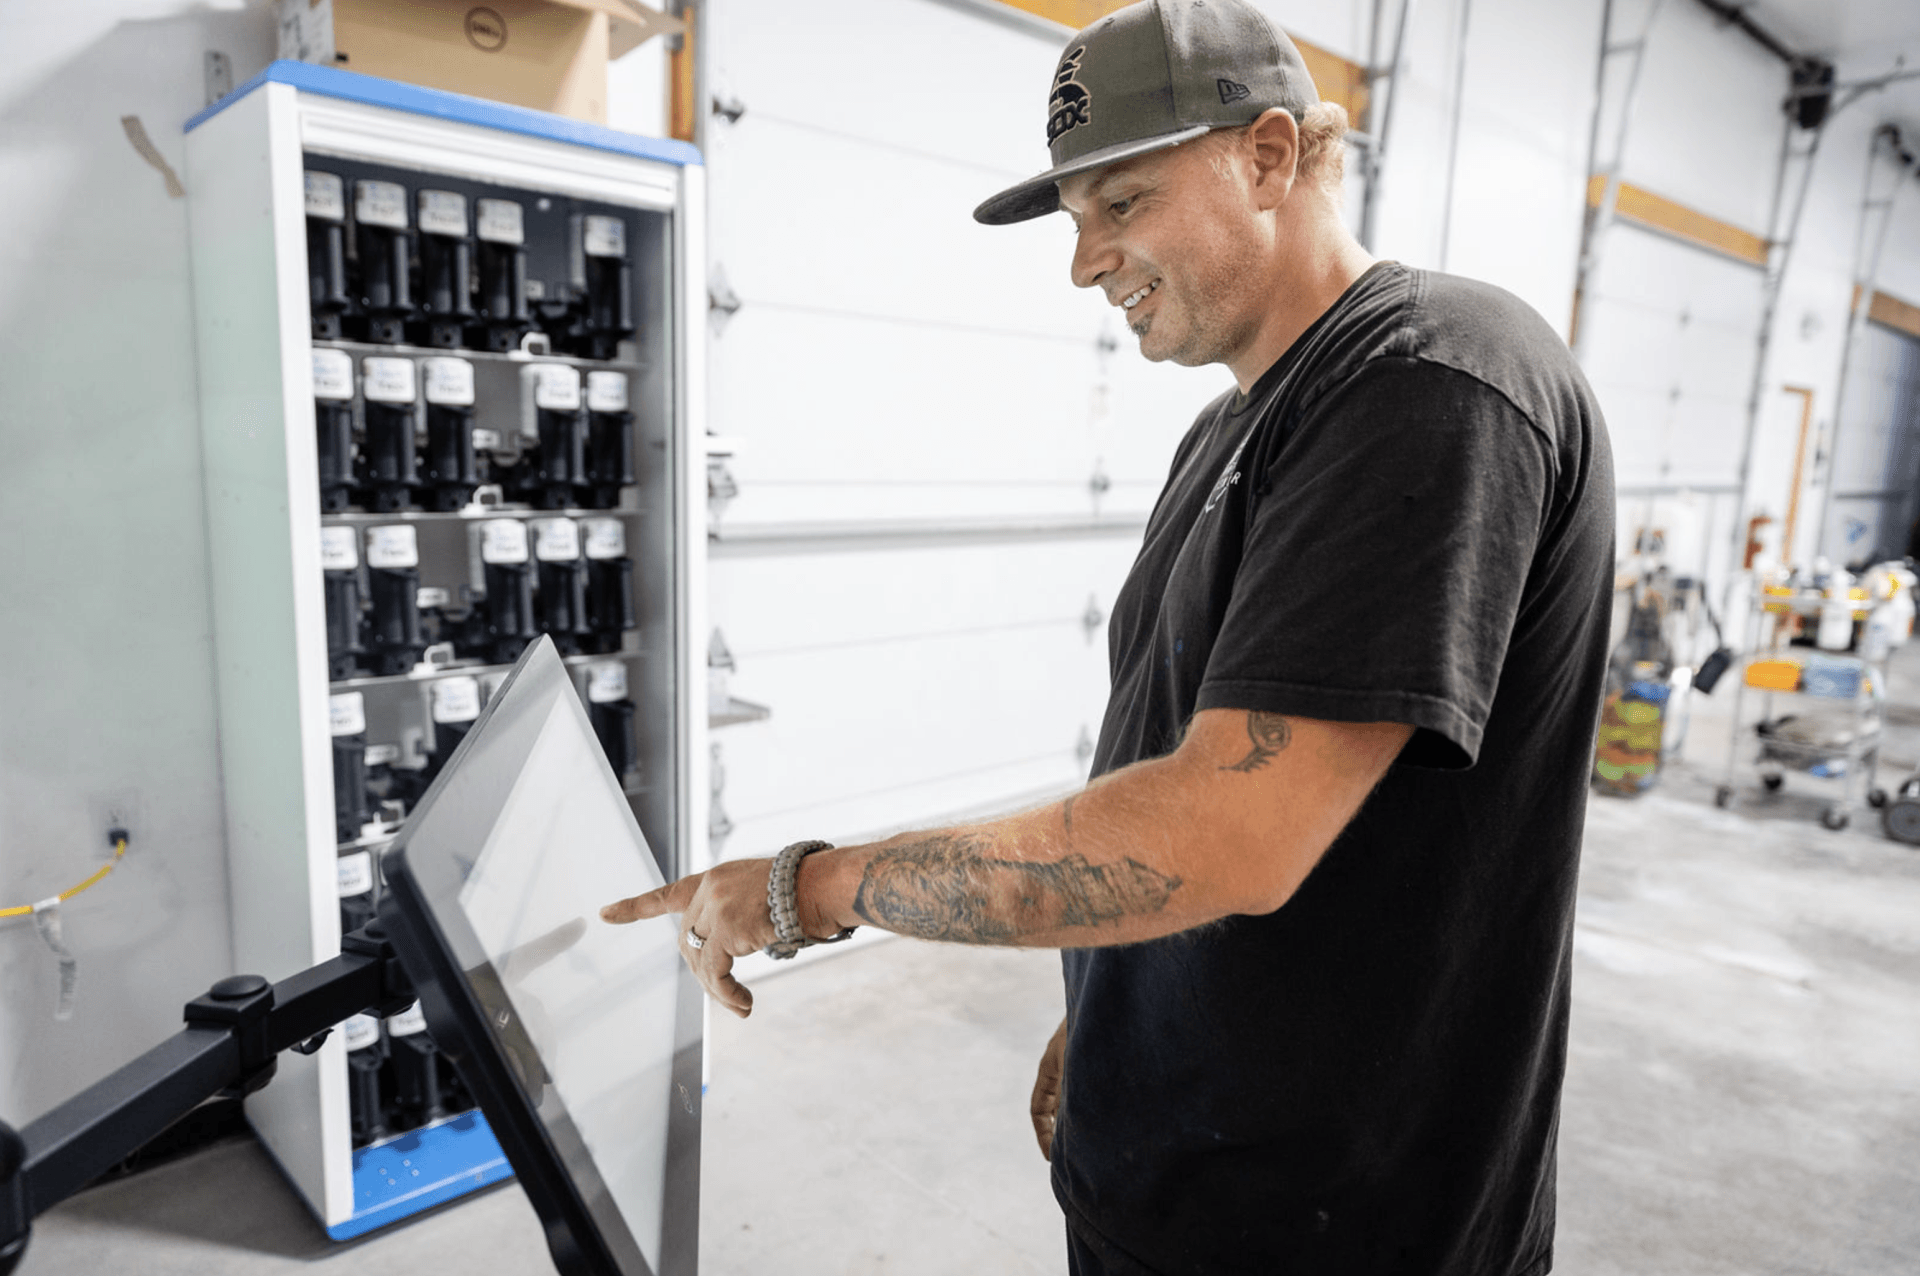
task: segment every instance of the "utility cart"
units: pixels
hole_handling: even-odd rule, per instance
[[[1852,589],[1842,598],[1768,585],[1756,596],[1747,616],[1745,649],[1736,678],[1732,726],[1724,776],[1715,794],[1716,805],[1730,807],[1742,765],[1751,766],[1764,793],[1780,791],[1790,771],[1839,787],[1839,795],[1821,810],[1821,824],[1834,831],[1848,826],[1854,806],[1862,799],[1875,808],[1885,806],[1887,793],[1877,785],[1877,763],[1885,722],[1885,649],[1864,641],[1875,629],[1874,612],[1891,604],[1875,590]],[[1830,650],[1790,643],[1795,630],[1822,626],[1852,631],[1851,650]],[[1750,696],[1759,698],[1758,719],[1748,719]]]

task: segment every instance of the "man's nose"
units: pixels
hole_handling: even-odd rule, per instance
[[[1110,238],[1096,227],[1083,226],[1076,240],[1070,270],[1072,282],[1079,287],[1093,287],[1119,266],[1119,255]]]

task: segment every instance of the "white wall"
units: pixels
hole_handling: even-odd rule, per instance
[[[224,49],[242,74],[265,63],[271,31],[261,13],[222,12],[197,3],[97,2],[10,7],[0,48],[0,351],[0,426],[8,459],[0,471],[0,588],[8,618],[0,637],[0,904],[31,903],[74,885],[103,862],[103,802],[131,803],[133,845],[121,869],[63,909],[68,943],[79,957],[78,1005],[70,1022],[55,1022],[56,966],[27,918],[0,922],[0,1116],[18,1125],[177,1028],[182,1003],[230,970],[220,786],[217,767],[185,208],[127,142],[119,117],[135,114],[176,172],[182,171],[180,123],[203,105],[203,51]]]

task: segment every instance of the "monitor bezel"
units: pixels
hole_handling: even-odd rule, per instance
[[[511,785],[465,785],[463,762],[514,722],[492,725],[504,710],[543,690],[558,694],[590,739],[593,730],[551,639],[541,636],[523,652],[381,858],[386,884],[378,914],[416,991],[432,1037],[460,1071],[541,1221],[556,1269],[565,1276],[692,1276],[697,1267],[702,999],[700,987],[682,963],[676,970],[675,1017],[667,1141],[659,1268],[648,1265],[556,1092],[544,1114],[516,1072],[515,1058],[539,1058],[515,1015],[496,1024],[494,1011],[474,988],[474,975],[498,989],[498,973],[486,958],[465,966],[460,953],[485,954],[457,907],[436,911],[432,886],[409,858],[412,839],[452,790],[464,806],[460,818],[490,829],[504,808]],[[535,729],[521,743],[523,767],[540,733]],[[593,755],[605,773],[601,779],[619,786],[596,747]]]

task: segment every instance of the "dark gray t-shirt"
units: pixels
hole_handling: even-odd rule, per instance
[[[1342,721],[1399,721],[1416,729],[1400,758],[1294,897],[1280,909],[1133,946],[1067,951],[1068,1069],[1053,1175],[1071,1227],[1118,1272],[1469,1276],[1531,1276],[1550,1266],[1558,1100],[1564,1064],[1576,871],[1605,655],[1615,537],[1610,451],[1600,411],[1562,340],[1523,302],[1488,285],[1382,262],[1357,281],[1250,391],[1209,404],[1183,441],[1110,624],[1112,688],[1094,774],[1171,752],[1194,711],[1225,707]]]

